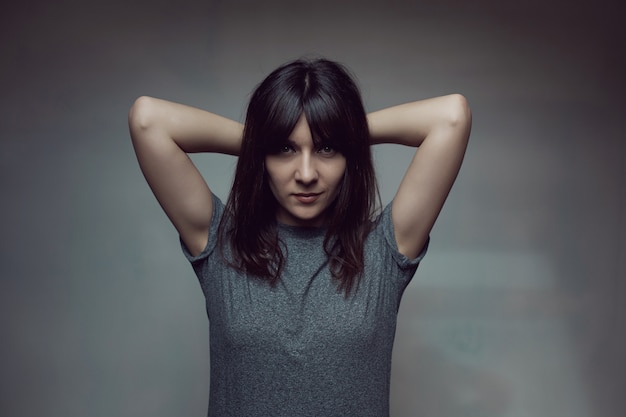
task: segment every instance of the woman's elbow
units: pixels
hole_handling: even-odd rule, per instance
[[[449,103],[448,110],[448,122],[451,126],[469,131],[470,130],[472,117],[470,107],[467,98],[461,94],[452,94],[448,96]]]
[[[129,127],[132,133],[147,130],[153,122],[154,118],[154,99],[147,96],[139,96],[134,102],[129,111],[128,117]]]

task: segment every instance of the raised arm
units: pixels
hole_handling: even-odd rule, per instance
[[[147,97],[140,97],[134,103],[129,113],[129,128],[136,155],[142,171],[156,198],[193,255],[199,254],[206,245],[213,206],[210,189],[187,154],[197,152],[215,152],[233,155],[237,155],[240,147],[243,127],[240,123],[199,109],[163,100]]]
[[[399,105],[368,114],[368,121],[373,144],[384,143],[395,143],[418,148],[402,180],[392,205],[392,219],[399,251],[411,259],[420,253],[437,218],[460,169],[468,141],[471,127],[471,114],[467,101],[463,96],[455,94]]]

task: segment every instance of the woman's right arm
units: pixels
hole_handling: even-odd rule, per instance
[[[129,113],[129,125],[132,141],[140,167],[150,187],[161,206],[177,230],[192,255],[198,255],[206,246],[213,207],[210,189],[187,154],[199,152],[211,152],[238,155],[244,126],[237,122],[203,110],[163,100],[147,97],[140,97],[134,103]]]

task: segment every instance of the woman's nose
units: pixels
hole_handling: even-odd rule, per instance
[[[308,184],[317,180],[318,178],[318,174],[314,159],[310,154],[303,154],[299,159],[298,165],[297,169],[295,173],[295,179],[300,182]]]

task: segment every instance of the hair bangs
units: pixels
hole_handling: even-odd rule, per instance
[[[354,143],[353,132],[349,118],[343,117],[345,112],[342,103],[339,103],[337,99],[332,97],[315,96],[310,98],[304,103],[303,110],[312,134],[314,143],[316,147],[329,146],[344,154],[350,154]]]
[[[284,91],[280,98],[272,97],[268,100],[260,103],[257,109],[255,109],[255,114],[258,119],[258,129],[253,134],[254,143],[259,155],[264,155],[276,151],[287,142],[289,137],[296,125],[302,113],[302,103],[297,92],[293,91]]]

